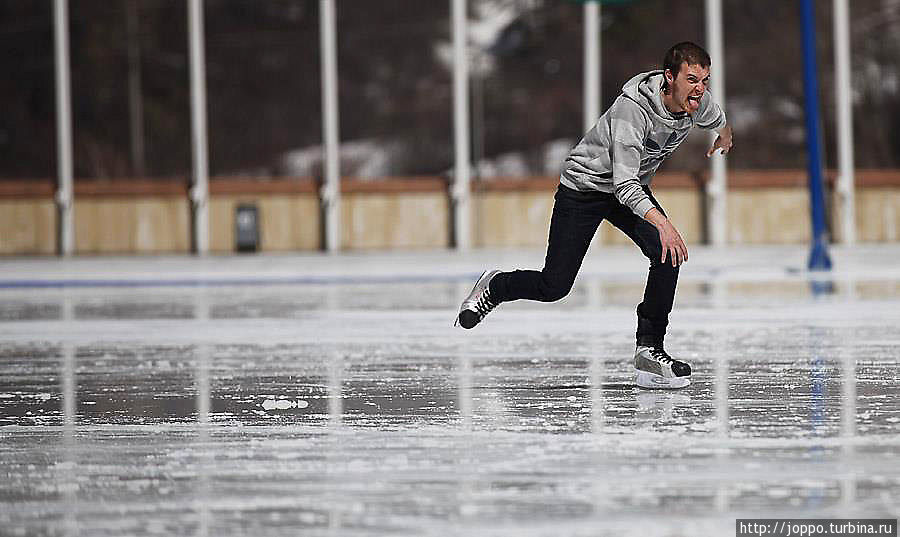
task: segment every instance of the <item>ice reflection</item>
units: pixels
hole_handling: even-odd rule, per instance
[[[195,402],[197,425],[196,450],[198,454],[196,466],[197,470],[196,487],[193,509],[197,516],[197,537],[206,537],[210,536],[211,512],[209,507],[211,496],[210,472],[214,463],[211,445],[211,394],[210,369],[213,350],[211,344],[201,343],[194,347],[194,361],[196,365],[195,380],[196,402]],[[207,321],[210,317],[210,307],[207,289],[200,289],[192,295],[194,299],[193,310],[194,318],[199,321]]]
[[[76,372],[76,353],[73,345],[65,343],[62,347],[61,374],[62,412],[63,417],[62,438],[62,451],[61,462],[58,466],[61,470],[58,486],[63,496],[63,526],[66,535],[78,535],[78,489],[79,485],[75,433],[77,420],[76,411],[77,405]]]
[[[635,409],[630,360],[607,360],[605,347],[583,357],[538,355],[523,361],[503,355],[478,357],[479,351],[437,353],[432,357],[417,357],[415,352],[384,353],[378,346],[330,351],[318,346],[240,346],[201,344],[190,346],[80,346],[67,344],[40,351],[50,357],[57,347],[74,354],[72,362],[80,382],[65,388],[74,390],[72,412],[84,424],[196,421],[200,412],[211,422],[276,423],[333,423],[371,426],[424,422],[436,425],[467,421],[478,427],[502,425],[517,429],[537,427],[573,432],[603,431],[606,425],[627,424]],[[758,350],[744,342],[745,359],[731,360],[725,355],[713,361],[694,361],[697,374],[691,392],[706,402],[688,408],[692,420],[712,419],[710,429],[727,439],[733,426],[743,434],[780,436],[782,427],[799,427],[812,437],[843,435],[857,430],[847,417],[856,387],[853,365],[843,365],[860,351],[846,351],[835,345],[836,332],[814,329],[803,339],[809,347],[782,345],[798,359],[752,360]],[[878,432],[891,424],[896,405],[889,397],[889,375],[897,369],[894,363],[868,360],[864,366],[866,412],[859,418],[867,431]],[[10,423],[33,423],[54,414],[40,391],[22,394],[21,389],[42,390],[38,382],[20,382],[18,390],[7,384],[0,402]],[[734,347],[734,340],[717,338],[704,342],[704,348]],[[41,358],[27,366],[40,375]],[[21,348],[13,352],[39,356],[33,349]],[[615,354],[628,354],[630,349],[617,345]],[[566,354],[567,343],[557,345]],[[206,388],[202,397],[195,390]]]
[[[320,346],[241,346],[199,344],[192,346],[80,346],[68,343],[39,352],[21,346],[6,353],[50,357],[58,351],[72,355],[60,364],[63,423],[77,415],[80,424],[185,422],[293,423],[375,426],[424,422],[433,425],[465,424],[469,427],[496,427],[602,433],[606,427],[627,425],[642,406],[634,397],[640,393],[631,383],[631,360],[607,360],[607,346],[569,347],[568,343],[556,342],[564,356],[549,355],[542,349],[534,358],[519,360],[502,355],[480,356],[478,347],[419,357],[413,352],[386,353],[378,346],[329,351]],[[836,332],[810,328],[805,340],[808,347],[785,348],[802,360],[731,360],[725,355],[713,361],[695,361],[696,378],[689,392],[695,396],[682,417],[707,430],[727,439],[734,426],[742,435],[781,436],[783,427],[813,437],[856,435],[855,402],[858,396],[854,352],[835,345]],[[7,375],[0,400],[7,423],[32,424],[54,414],[40,384]],[[874,433],[894,422],[895,402],[889,398],[889,376],[896,368],[895,363],[868,361],[861,370],[865,383],[866,412],[858,419]],[[31,368],[31,374],[42,375],[41,360],[32,358],[29,363],[8,360],[8,365]],[[704,343],[709,349],[734,346],[733,340],[715,338]],[[617,344],[614,354],[627,354],[631,349]],[[753,346],[744,346],[748,357],[754,354]],[[841,390],[827,389],[839,383]]]
[[[336,533],[342,526],[341,506],[343,502],[339,492],[341,485],[340,468],[350,462],[343,457],[343,444],[346,440],[343,428],[343,416],[344,410],[343,399],[344,393],[343,389],[345,369],[344,358],[340,352],[334,351],[330,355],[326,364],[327,374],[328,419],[327,423],[328,435],[328,450],[325,455],[327,480],[329,484],[327,496],[327,516],[329,533]]]
[[[214,464],[210,431],[211,427],[210,418],[211,399],[210,384],[210,367],[211,349],[209,345],[199,344],[195,350],[196,374],[195,372],[197,428],[196,449],[198,453],[197,462],[197,478],[196,491],[193,508],[197,515],[198,522],[196,535],[200,537],[208,537],[210,533],[211,513],[209,508],[211,495],[210,472]],[[198,317],[207,314],[206,306],[202,304],[197,310]]]
[[[3,290],[5,298],[0,304],[0,322],[15,322],[70,319],[98,320],[197,319],[197,295],[205,295],[207,319],[305,319],[317,311],[422,311],[457,308],[460,297],[469,292],[472,281],[449,276],[446,282],[341,285],[337,284],[303,283],[294,284],[166,287],[78,288],[23,290]],[[740,279],[719,274],[703,275],[686,273],[679,283],[678,306],[713,309],[802,304],[815,300],[859,302],[891,300],[900,297],[900,281],[856,276],[852,274],[802,275],[776,279]],[[643,294],[643,278],[613,278],[589,273],[580,276],[569,296],[563,301],[543,307],[568,311],[593,311],[611,307],[633,307]],[[528,309],[528,305],[508,304],[503,308]]]
[[[637,412],[640,417],[639,422],[650,423],[655,423],[673,420],[675,408],[687,406],[692,402],[689,394],[681,392],[642,391],[635,396],[637,404]]]
[[[842,391],[841,396],[842,404],[841,417],[842,415],[841,434],[843,438],[850,439],[856,437],[856,403],[857,399],[856,386],[856,363],[847,347],[842,347]],[[853,507],[856,497],[856,483],[857,475],[853,472],[846,472],[841,480],[841,488],[842,508],[846,513]],[[849,467],[855,455],[854,443],[847,440],[842,447],[843,461],[844,465]]]
[[[40,295],[35,303],[57,303],[62,321],[4,321],[0,358],[0,460],[0,525],[28,534],[95,534],[157,532],[206,536],[244,534],[248,529],[289,534],[393,534],[475,535],[489,526],[524,535],[652,535],[664,532],[673,511],[703,527],[684,534],[717,535],[732,530],[735,516],[892,516],[900,489],[898,374],[896,312],[857,306],[849,319],[844,284],[836,280],[836,294],[811,299],[807,281],[771,292],[785,303],[812,303],[804,310],[769,304],[745,313],[744,293],[767,291],[719,281],[686,293],[686,304],[667,338],[667,347],[694,364],[694,384],[679,392],[643,392],[632,385],[632,308],[609,306],[641,285],[590,282],[576,311],[509,309],[478,331],[460,332],[449,327],[456,304],[441,296],[433,300],[449,310],[388,310],[395,292],[431,293],[434,287],[389,287],[357,301],[340,285],[292,310],[298,288],[265,289],[257,298],[216,288],[187,290],[176,300],[190,312],[190,319],[130,318],[120,325],[80,314],[81,291]],[[123,289],[104,298],[120,304],[147,298]],[[252,299],[258,310],[244,312]]]
[[[831,509],[839,498],[842,512],[858,512],[856,475],[869,471],[864,461],[853,456],[853,368],[842,353],[839,370],[827,355],[833,335],[811,328],[803,339],[808,348],[808,365],[740,360],[733,364],[739,385],[733,387],[738,438],[729,437],[727,395],[728,361],[716,360],[698,368],[696,389],[677,392],[643,392],[627,385],[627,367],[599,358],[611,349],[600,339],[582,348],[559,342],[534,346],[529,361],[480,354],[478,346],[461,346],[446,369],[407,352],[402,362],[362,351],[337,348],[325,354],[290,347],[246,348],[235,355],[230,347],[198,344],[190,348],[194,370],[191,375],[195,400],[195,436],[180,470],[194,476],[191,503],[197,535],[209,535],[216,520],[212,506],[222,503],[223,484],[233,464],[247,465],[241,476],[269,460],[304,461],[304,454],[324,454],[317,469],[307,465],[292,477],[310,485],[322,470],[327,478],[308,492],[322,496],[318,502],[297,489],[292,493],[274,482],[255,481],[256,503],[266,504],[264,489],[297,495],[303,516],[337,533],[380,510],[410,513],[418,511],[416,494],[452,502],[457,517],[473,524],[496,518],[529,517],[528,502],[555,498],[540,515],[591,519],[593,512],[635,513],[642,507],[642,497],[691,512],[703,508],[726,514],[734,507],[766,510],[784,504],[811,509]],[[245,425],[265,425],[266,419],[239,413],[215,415],[215,385],[244,369],[244,385],[267,384],[269,393],[296,401],[297,382],[319,386],[326,421],[308,422],[300,408],[285,409],[280,427],[308,423],[321,428],[328,439],[313,450],[302,429],[278,442],[270,428],[233,430],[235,416]],[[98,415],[76,419],[77,395],[93,391],[75,378],[81,361],[94,359],[93,349],[62,345],[60,367],[65,461],[58,476],[66,528],[76,528],[81,513],[77,437],[102,423]],[[320,375],[271,377],[266,363],[251,358],[274,353],[312,358]],[[782,385],[794,388],[775,396],[765,412],[743,413],[745,395],[754,391],[742,374],[752,371],[755,380],[770,388]],[[421,419],[398,429],[390,405],[356,405],[353,401],[371,400],[374,394],[397,400],[403,417],[414,416],[417,390],[431,405]],[[834,407],[829,374],[841,373],[841,437],[830,437]],[[747,443],[746,438],[794,441],[808,427],[814,436],[796,447]],[[116,349],[119,356],[139,356],[158,364],[162,348]],[[392,499],[355,491],[362,486],[396,491],[401,482],[410,487]],[[418,361],[419,386],[396,380]],[[451,472],[435,475],[415,469],[437,461]],[[644,470],[647,478],[666,472],[669,483],[659,487],[640,476]],[[239,399],[258,409],[264,394],[258,389],[252,398]],[[167,442],[145,452],[165,457]],[[135,460],[110,460],[125,471]],[[568,432],[560,442],[545,433]],[[873,482],[865,483],[866,498],[872,498]],[[134,423],[146,423],[146,414],[134,414]],[[522,436],[497,436],[502,429]],[[280,370],[292,370],[290,363],[281,362]],[[362,421],[355,418],[362,411],[369,417]],[[107,439],[110,447],[121,440]]]

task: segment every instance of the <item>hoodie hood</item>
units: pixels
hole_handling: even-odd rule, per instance
[[[662,87],[664,79],[663,70],[655,70],[636,75],[623,86],[623,95],[634,101],[658,120],[673,129],[678,128],[684,119],[690,119],[687,114],[676,116],[669,112],[662,101]]]
[[[694,114],[672,114],[664,106],[662,88],[664,78],[662,70],[640,73],[625,84],[623,91],[570,152],[560,178],[561,184],[576,191],[597,191],[614,195],[617,201],[630,209],[637,217],[642,218],[655,205],[643,188],[649,186],[654,175],[664,160],[670,156],[688,136],[693,127],[716,131],[726,125],[726,115],[705,91],[699,107]]]

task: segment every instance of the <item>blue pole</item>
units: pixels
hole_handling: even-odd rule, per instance
[[[822,168],[821,159],[817,73],[813,0],[801,0],[803,39],[805,114],[806,124],[806,135],[812,231],[812,246],[808,264],[809,270],[830,270],[832,265],[827,248],[827,232],[825,224],[825,202],[822,181]]]

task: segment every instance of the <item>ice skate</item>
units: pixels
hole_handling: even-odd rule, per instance
[[[686,387],[690,384],[691,374],[691,368],[689,364],[675,359],[668,355],[662,347],[654,347],[637,345],[634,358],[636,374],[636,383],[639,387],[651,389],[674,389]]]
[[[470,329],[477,325],[498,303],[490,295],[489,283],[494,276],[500,272],[499,270],[494,270],[490,271],[485,271],[477,281],[470,293],[462,303],[455,324],[461,325],[464,329]]]

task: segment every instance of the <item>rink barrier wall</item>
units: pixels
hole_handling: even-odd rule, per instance
[[[189,253],[191,220],[187,177],[162,179],[76,180],[74,210],[77,254]],[[440,248],[449,247],[452,222],[448,180],[440,177],[408,177],[370,180],[344,178],[341,189],[342,248],[349,250]],[[258,206],[261,251],[308,251],[321,249],[323,229],[319,197],[321,183],[309,178],[262,179],[242,177],[214,177],[210,182],[210,249],[221,254],[234,251],[235,207],[245,203]],[[730,244],[788,244],[809,242],[808,195],[805,170],[734,170],[729,172],[727,235]],[[557,177],[528,177],[524,178],[497,178],[472,183],[472,244],[477,247],[541,247],[545,246]],[[49,179],[0,180],[0,255],[53,255],[56,251],[58,212],[54,201],[55,183]],[[900,240],[900,170],[859,170],[856,174],[856,214],[858,242],[895,242]],[[654,180],[653,192],[689,244],[705,243],[705,173],[660,173]],[[840,205],[833,190],[835,172],[825,174],[829,188],[830,230],[839,238]],[[598,233],[601,244],[628,244],[627,237],[605,223]]]
[[[448,194],[449,183],[444,178],[430,177],[403,177],[386,181],[350,179],[341,180],[341,247],[348,250],[361,249],[389,249],[442,248],[448,246],[451,226],[450,205]]]
[[[0,181],[0,255],[52,255],[56,250],[57,211],[54,201],[55,185],[49,181],[30,180],[12,181]]]
[[[235,238],[235,211],[238,205],[248,204],[257,205],[260,231],[260,251],[289,251],[316,250],[320,246],[321,225],[319,216],[319,200],[316,183],[306,178],[281,178],[277,180],[253,180],[237,177],[218,177],[209,182],[210,196],[210,212],[209,245],[212,252],[234,252]]]

